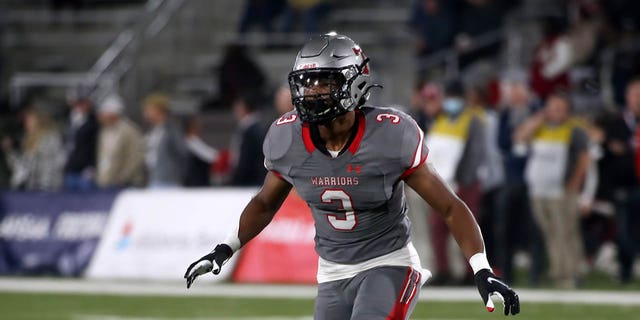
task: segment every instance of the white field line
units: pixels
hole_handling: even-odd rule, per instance
[[[168,318],[146,317],[128,317],[124,316],[102,315],[76,315],[71,319],[76,320],[170,320],[240,320],[313,320],[313,316],[278,316],[256,317],[226,317],[222,318],[218,317],[196,318]],[[416,318],[412,320],[473,320],[466,318]]]
[[[125,282],[121,280],[115,281],[101,281],[77,279],[17,278],[0,277],[0,292],[55,293],[120,295],[131,296],[158,296],[187,297],[194,296],[219,297],[313,299],[316,294],[316,287],[304,285],[257,285],[235,284],[211,284],[201,281],[188,290],[182,282],[161,283],[133,281]],[[592,304],[640,306],[640,292],[577,290],[555,290],[521,289],[518,293],[523,304],[530,303]],[[479,302],[480,298],[475,288],[450,288],[442,287],[436,288],[428,286],[422,289],[419,299],[423,301]]]
[[[168,319],[175,320],[313,320],[313,316],[278,316],[256,317],[226,317],[222,318],[218,317],[196,318],[168,318],[146,317],[132,317],[108,315],[76,315],[71,319],[76,320],[170,320]],[[473,319],[453,318],[418,318],[412,320],[471,320]]]

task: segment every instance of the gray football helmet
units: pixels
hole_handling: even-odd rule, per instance
[[[369,61],[358,44],[348,37],[333,32],[315,37],[308,41],[299,52],[296,58],[293,70],[288,77],[293,103],[302,122],[321,123],[329,121],[364,104],[370,96],[369,90],[373,87],[382,87],[371,82]]]

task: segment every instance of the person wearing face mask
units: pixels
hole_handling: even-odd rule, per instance
[[[453,82],[447,86],[442,104],[442,110],[436,117],[426,137],[427,143],[432,151],[428,161],[433,165],[447,184],[468,206],[475,213],[479,212],[479,205],[481,194],[478,176],[478,169],[484,164],[486,155],[484,151],[485,141],[485,126],[482,113],[477,109],[467,105],[464,99],[464,89],[461,83]],[[447,252],[449,233],[443,222],[437,219],[437,215],[429,215],[429,232],[435,258],[436,271],[432,284],[447,284],[451,282],[449,261]]]
[[[571,117],[571,102],[568,96],[561,93],[554,93],[548,97],[543,111],[531,117],[516,130],[515,139],[519,149],[529,155],[525,171],[525,180],[527,184],[534,217],[542,232],[549,257],[551,277],[557,287],[572,288],[576,286],[580,264],[583,260],[583,250],[580,236],[579,223],[578,196],[583,187],[590,163],[589,146],[589,139],[580,121]]]

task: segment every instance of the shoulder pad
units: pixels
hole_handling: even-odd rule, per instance
[[[364,107],[362,109],[365,114],[367,118],[368,123],[372,123],[378,126],[383,126],[386,124],[391,124],[390,128],[395,129],[394,131],[401,131],[405,130],[409,128],[413,129],[416,124],[412,117],[406,113],[396,108],[392,107]]]
[[[266,161],[272,161],[277,160],[283,157],[291,147],[294,135],[300,131],[301,124],[296,111],[290,111],[274,121],[271,125],[264,140],[263,147],[263,151]]]
[[[373,139],[383,146],[384,153],[381,156],[388,159],[398,159],[406,167],[410,167],[418,165],[428,152],[428,148],[424,144],[424,134],[412,117],[402,111],[395,108],[383,107],[368,107],[363,109],[366,115],[369,126]]]

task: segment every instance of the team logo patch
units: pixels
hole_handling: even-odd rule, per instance
[[[297,66],[296,70],[307,69],[314,68],[318,65],[315,63],[309,63],[305,64],[301,64]]]
[[[352,173],[350,172],[355,172],[359,174],[361,171],[361,166],[360,164],[356,165],[348,164],[347,168],[347,172]]]

